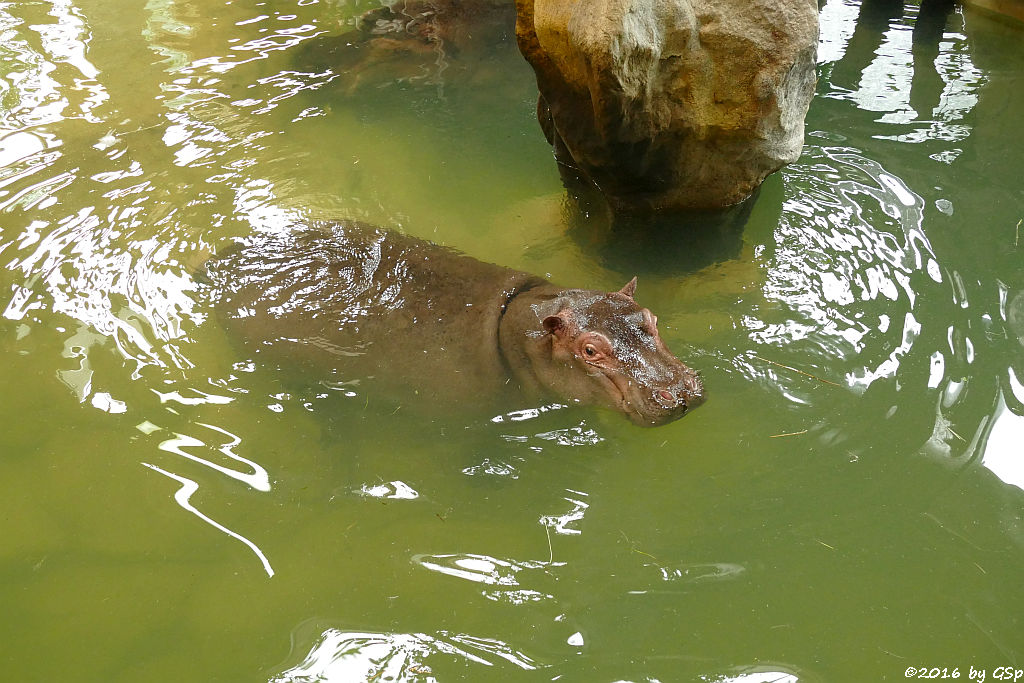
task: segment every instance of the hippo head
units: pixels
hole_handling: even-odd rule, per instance
[[[608,293],[586,290],[565,290],[533,309],[542,322],[544,347],[550,353],[549,376],[540,379],[552,392],[583,403],[606,405],[623,413],[639,426],[657,426],[677,419],[704,401],[703,386],[697,374],[672,354],[661,339],[656,326],[657,318],[648,309],[640,307],[633,298],[637,281],[636,277],[619,291]]]

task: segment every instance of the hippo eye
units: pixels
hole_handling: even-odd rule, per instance
[[[595,363],[600,362],[604,359],[611,353],[610,342],[600,334],[592,334],[586,339],[581,341],[577,352],[578,356],[589,363]]]

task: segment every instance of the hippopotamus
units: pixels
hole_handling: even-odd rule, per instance
[[[522,401],[552,399],[557,403],[607,406],[643,426],[662,425],[681,417],[705,400],[701,378],[669,351],[658,332],[656,316],[635,302],[636,277],[616,292],[563,288],[535,275],[477,260],[451,249],[393,231],[351,221],[320,221],[287,231],[248,238],[207,262],[206,273],[218,292],[218,304],[229,333],[240,339],[256,360],[305,371],[318,380],[362,392],[383,393],[398,402],[457,409],[523,408]]]
[[[349,96],[363,89],[373,89],[395,84],[439,86],[499,79],[505,73],[489,64],[497,53],[515,50],[516,9],[514,3],[503,0],[403,0],[374,7],[356,19],[354,28],[334,36],[324,35],[304,42],[295,55],[296,67],[303,71],[323,72],[328,69],[338,76],[336,83]]]

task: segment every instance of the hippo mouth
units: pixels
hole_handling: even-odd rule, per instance
[[[649,397],[644,397],[639,384],[624,373],[618,372],[610,375],[602,372],[593,372],[592,375],[601,377],[612,398],[611,407],[622,413],[636,425],[647,427],[659,426],[683,417],[691,407],[691,397],[682,390],[675,394],[665,389],[652,389]]]
[[[681,400],[671,407],[664,406],[654,398],[648,402],[631,401],[624,398],[624,403],[628,411],[627,416],[633,423],[641,426],[650,427],[663,425],[682,417],[688,412],[689,408],[685,400]],[[637,407],[638,402],[643,406],[644,410]]]

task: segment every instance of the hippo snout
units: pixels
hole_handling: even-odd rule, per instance
[[[693,374],[671,385],[655,388],[652,393],[652,402],[663,410],[663,419],[672,419],[696,407],[704,402],[703,384],[697,375]]]
[[[655,402],[662,407],[668,409],[673,409],[679,407],[685,407],[688,403],[686,395],[683,391],[675,389],[663,389],[655,390],[653,397]]]
[[[678,404],[679,400],[683,398],[666,389],[662,389],[657,392],[657,396],[662,404],[672,407]]]
[[[703,383],[699,376],[691,371],[692,374],[688,374],[682,383],[681,396],[688,410],[695,408],[704,402],[705,398]]]

